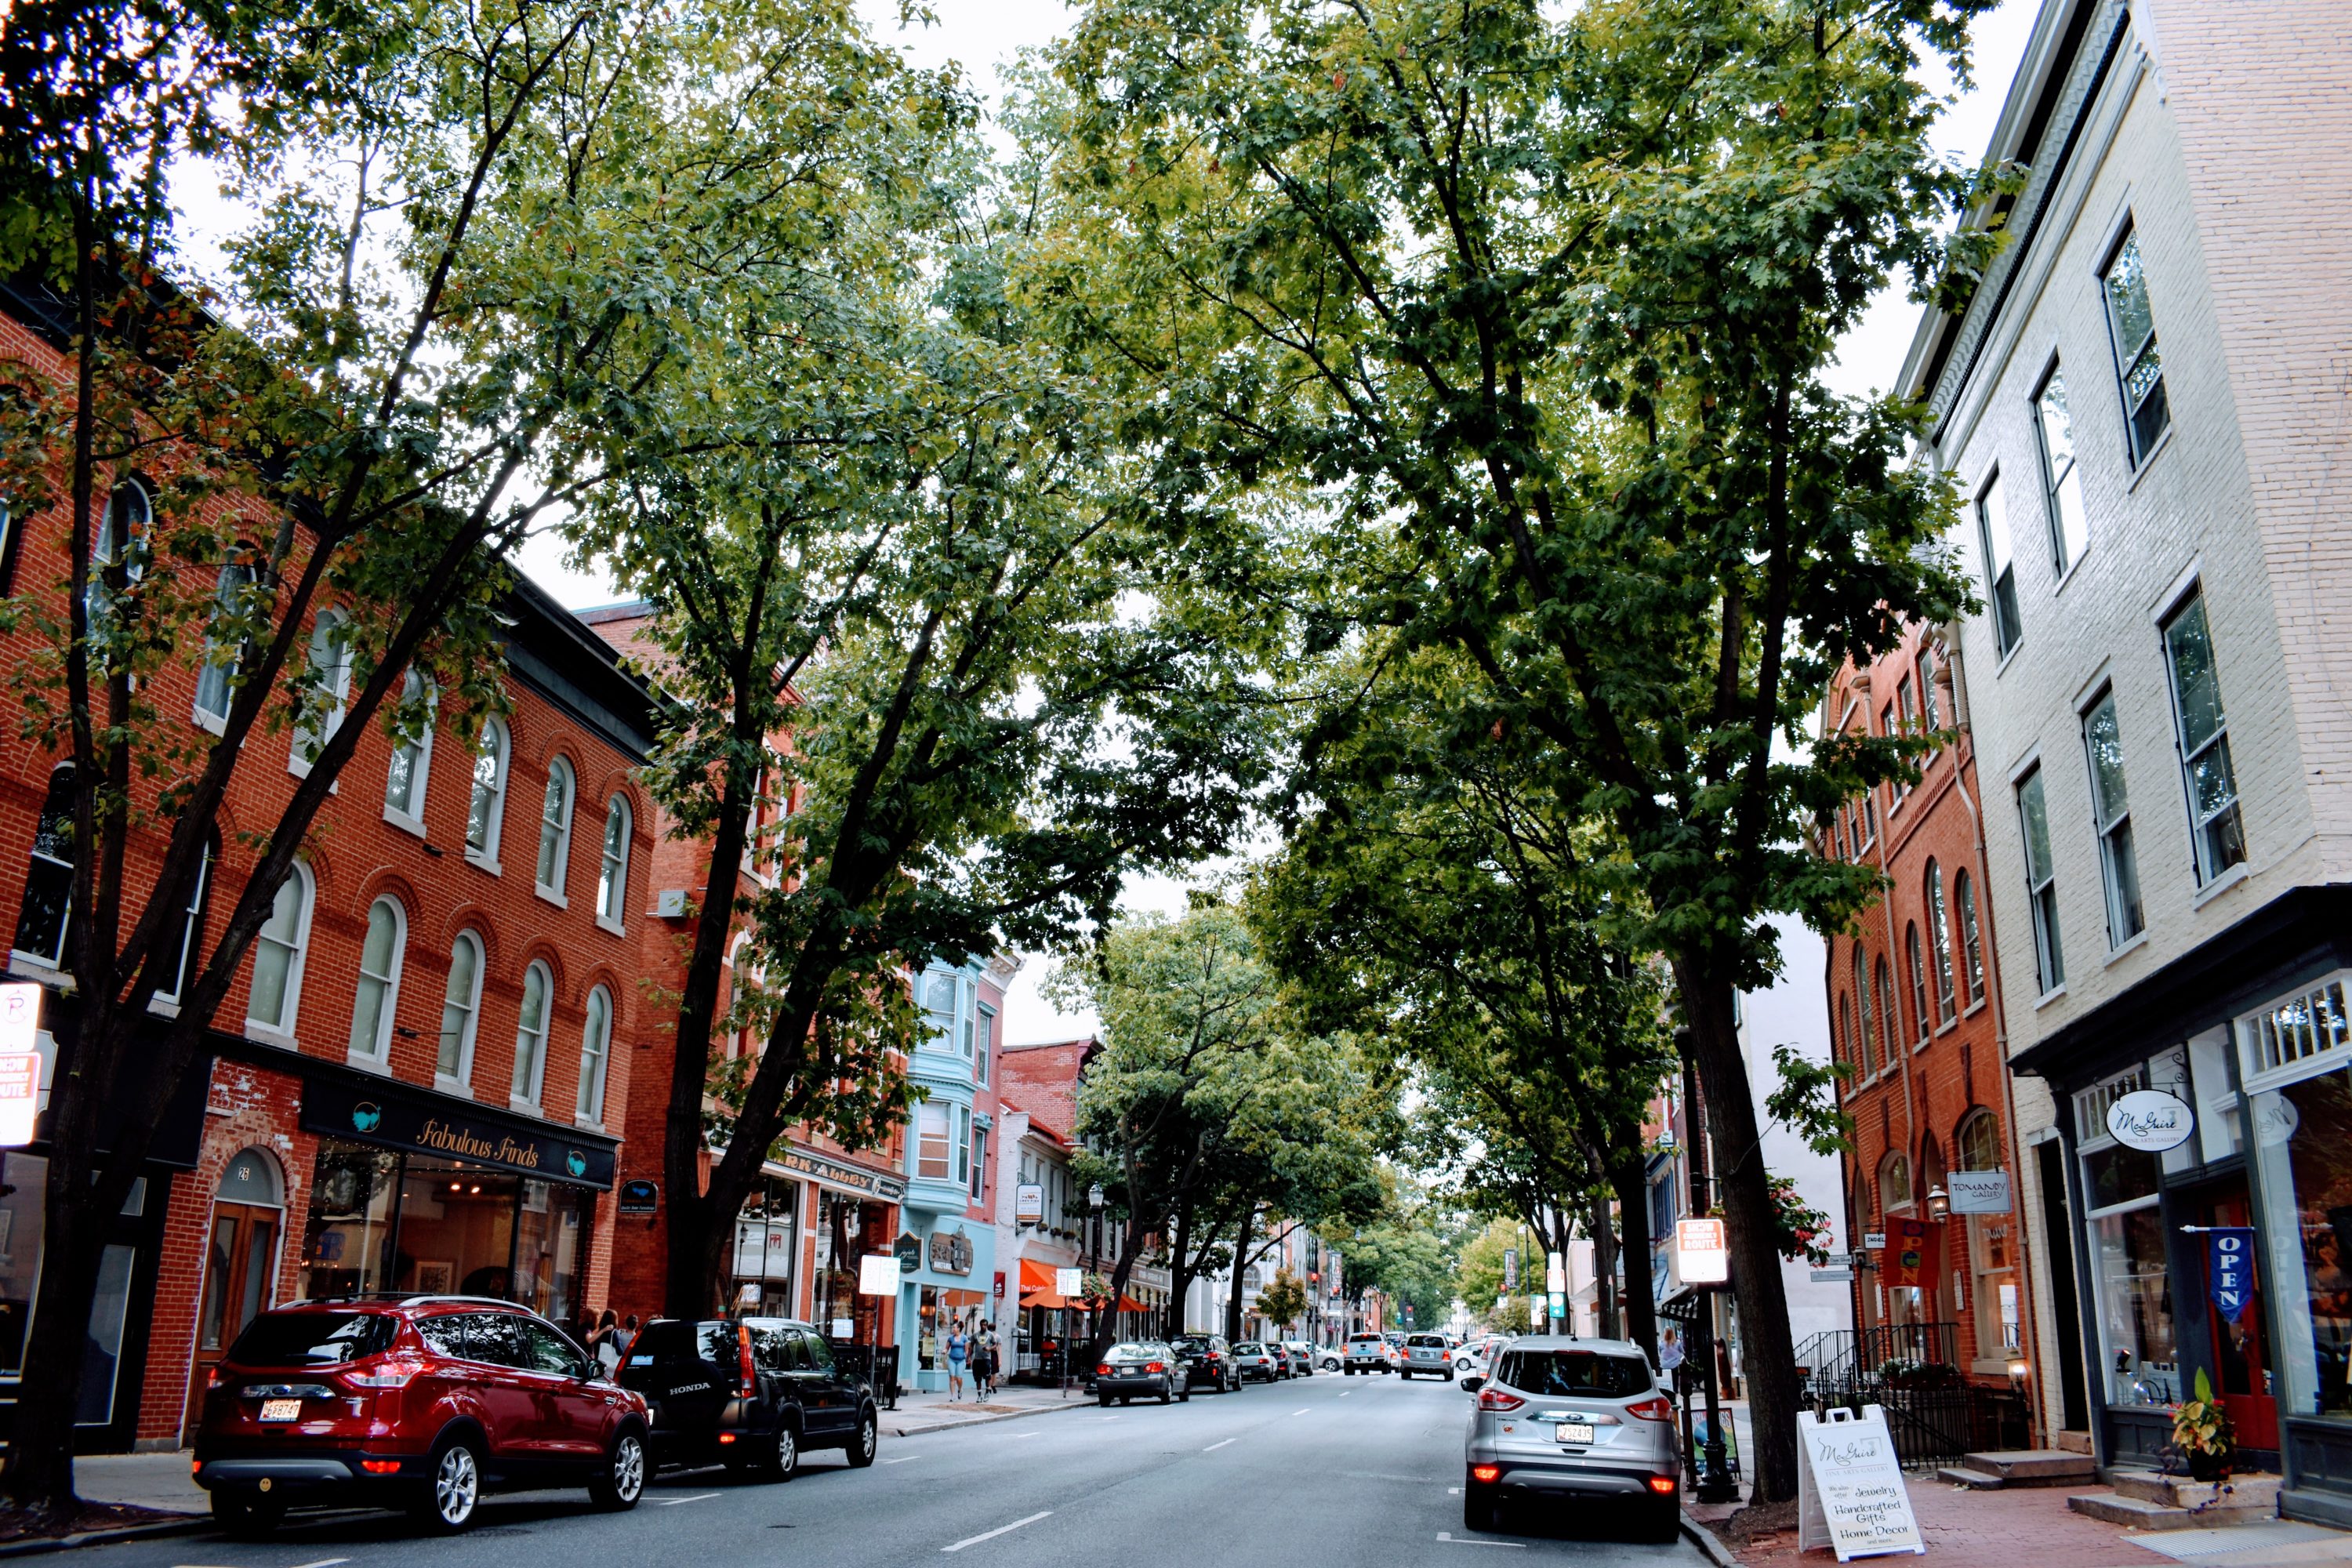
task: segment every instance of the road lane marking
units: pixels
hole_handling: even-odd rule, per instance
[[[716,1492],[675,1499],[657,1499],[650,1500],[662,1506],[675,1506],[719,1498],[724,1494]]]
[[[1035,1428],[1007,1435],[1005,1440],[1034,1437],[1043,1435]]]
[[[1303,1407],[1294,1412],[1294,1415],[1303,1415],[1309,1413],[1313,1407]]]
[[[298,1568],[338,1568],[338,1565],[348,1563],[350,1559],[343,1557],[334,1557],[326,1559],[318,1560],[312,1563],[298,1565]]]
[[[1435,1539],[1442,1543],[1520,1550],[1527,1550],[1526,1543],[1511,1542],[1484,1541],[1453,1537],[1448,1531],[1439,1531]]]
[[[1051,1516],[1053,1510],[1042,1510],[1034,1514],[991,1531],[961,1541],[940,1549],[944,1552],[954,1552],[974,1544],[992,1539]]]
[[[923,1456],[911,1454],[882,1460],[881,1463],[892,1465],[919,1458]]]
[[[1229,1445],[1237,1440],[1233,1436],[1216,1443],[1210,1445],[1203,1448],[1202,1452],[1210,1452]]]

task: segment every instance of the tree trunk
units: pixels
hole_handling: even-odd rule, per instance
[[[1740,1317],[1743,1361],[1756,1447],[1752,1502],[1780,1501],[1796,1495],[1798,1384],[1792,1337],[1776,1237],[1776,1216],[1760,1153],[1760,1133],[1732,1016],[1733,984],[1702,956],[1677,954],[1672,961],[1707,1112],[1715,1179],[1727,1235],[1732,1288]]]
[[[1618,1266],[1617,1238],[1609,1220],[1607,1192],[1596,1189],[1591,1198],[1588,1229],[1593,1242],[1598,1313],[1598,1332],[1602,1339],[1622,1338],[1617,1284]]]
[[[1171,1299],[1166,1310],[1163,1331],[1171,1340],[1185,1331],[1185,1304],[1195,1273],[1189,1255],[1192,1218],[1190,1205],[1179,1207],[1172,1226],[1169,1256],[1171,1277]]]
[[[1144,1226],[1139,1218],[1130,1218],[1123,1228],[1118,1257],[1108,1286],[1109,1300],[1098,1313],[1087,1356],[1081,1366],[1097,1365],[1116,1337],[1117,1304],[1124,1295],[1141,1247]]]
[[[1643,1346],[1655,1364],[1658,1352],[1656,1306],[1651,1284],[1651,1263],[1654,1239],[1649,1229],[1648,1186],[1644,1162],[1638,1148],[1624,1154],[1612,1164],[1611,1174],[1617,1200],[1622,1255],[1626,1261],[1624,1304],[1626,1335]]]
[[[1231,1288],[1225,1313],[1224,1334],[1229,1341],[1240,1340],[1243,1311],[1243,1279],[1249,1240],[1255,1218],[1255,1205],[1244,1205],[1236,1231],[1231,1269]]]

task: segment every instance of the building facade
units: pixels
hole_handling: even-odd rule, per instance
[[[2206,1378],[2231,1411],[2248,1459],[2283,1467],[2288,1512],[2352,1523],[2352,1253],[2339,1218],[2352,1210],[2352,1031],[2343,994],[2352,955],[2352,734],[2335,618],[2352,591],[2352,489],[2337,349],[2352,321],[2352,256],[2336,237],[2352,186],[2352,66],[2336,7],[2315,0],[2224,8],[2171,0],[2045,0],[1990,151],[2032,168],[2025,188],[1999,209],[2011,240],[1963,311],[1923,320],[1901,384],[1933,411],[1926,459],[1953,471],[1969,503],[1958,545],[1987,607],[1957,638],[1986,791],[1987,878],[2015,1089],[2043,1424],[2087,1430],[2105,1465],[2151,1463],[2170,1434],[2166,1407]],[[2250,1273],[2228,1255],[2251,1245]]]

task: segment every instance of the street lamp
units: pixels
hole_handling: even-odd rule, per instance
[[[1087,1195],[1090,1213],[1089,1272],[1099,1275],[1101,1257],[1101,1215],[1105,1199],[1104,1190],[1098,1183],[1090,1185]],[[1107,1307],[1097,1306],[1094,1337],[1099,1339],[1103,1313],[1108,1310]]]
[[[1930,1187],[1926,1198],[1926,1212],[1929,1221],[1939,1224],[1948,1219],[1950,1213],[1949,1197],[1942,1185],[1935,1185]]]

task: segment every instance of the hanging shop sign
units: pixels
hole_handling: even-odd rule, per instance
[[[1015,1216],[1017,1224],[1029,1225],[1042,1223],[1044,1206],[1042,1184],[1024,1183],[1016,1184]]]
[[[406,1089],[388,1082],[358,1084],[321,1076],[305,1078],[299,1123],[304,1130],[550,1180],[609,1189],[614,1181],[615,1152],[613,1142],[587,1139],[521,1118],[502,1118],[448,1097]]]
[[[2157,1089],[2139,1089],[2120,1096],[2109,1106],[2105,1118],[2108,1132],[2126,1147],[2147,1152],[2164,1152],[2186,1142],[2195,1128],[2195,1114],[2190,1106],[2175,1095]]]
[[[651,1179],[638,1178],[622,1183],[616,1194],[616,1211],[623,1215],[648,1215],[656,1212],[658,1205],[658,1184]]]
[[[1892,1238],[1883,1267],[1884,1282],[1890,1287],[1916,1287],[1928,1284],[1928,1259],[1940,1227],[1916,1219],[1892,1221],[1889,1233]]]
[[[972,1272],[974,1255],[971,1239],[960,1226],[955,1232],[933,1232],[929,1241],[929,1261],[931,1269],[936,1272],[964,1276]]]
[[[1954,1171],[1947,1173],[1946,1183],[1950,1212],[1954,1215],[2010,1214],[2012,1208],[2011,1175],[2007,1171]]]
[[[1703,1217],[1676,1221],[1676,1273],[1684,1282],[1696,1285],[1727,1283],[1728,1277],[1727,1240],[1723,1219],[1718,1217]]]
[[[912,1273],[922,1268],[923,1251],[921,1240],[911,1233],[902,1233],[893,1244],[892,1252],[902,1273]]]
[[[1886,1245],[1886,1234],[1883,1231],[1865,1231],[1864,1237],[1864,1246],[1866,1250],[1877,1250],[1885,1248]]]
[[[2299,1129],[2299,1113],[2294,1102],[2274,1090],[2253,1097],[2252,1112],[2258,1146],[2267,1148],[2279,1147],[2291,1142]]]
[[[2236,1323],[2250,1307],[2253,1298],[2253,1230],[2249,1226],[2213,1227],[2207,1232],[2210,1296],[2218,1313],[2226,1322]]]
[[[1516,1291],[1518,1287],[1518,1249],[1515,1247],[1505,1247],[1504,1256],[1505,1286],[1506,1291]]]
[[[863,1194],[894,1204],[904,1197],[907,1184],[904,1177],[856,1165],[797,1145],[790,1145],[772,1163],[838,1188]]]
[[[1859,1413],[1833,1406],[1822,1418],[1803,1410],[1798,1413],[1800,1444],[1799,1498],[1800,1553],[1818,1546],[1832,1546],[1840,1563],[1858,1557],[1903,1552],[1924,1554],[1925,1549],[1883,1406],[1866,1404]]]

